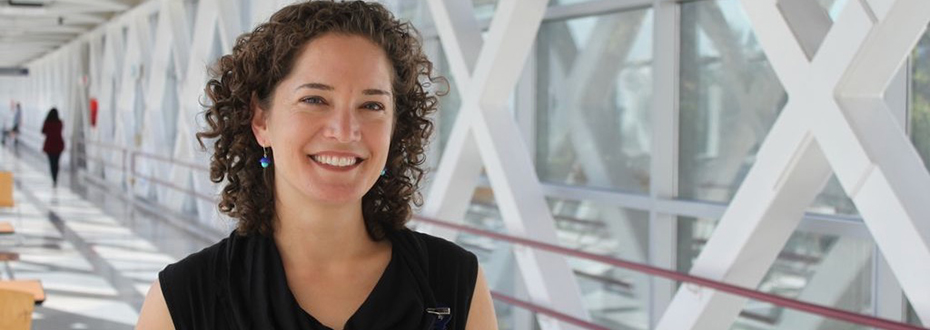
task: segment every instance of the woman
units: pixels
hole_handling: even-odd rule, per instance
[[[43,151],[48,155],[52,179],[53,183],[53,187],[57,187],[57,180],[59,168],[59,162],[60,156],[64,149],[64,143],[62,135],[63,124],[59,117],[57,109],[53,107],[49,112],[45,120],[42,128],[42,132],[46,137],[43,147]]]
[[[438,98],[427,93],[420,79],[432,81],[432,65],[422,52],[417,33],[409,23],[399,23],[381,4],[360,2],[315,2],[288,5],[252,31],[239,37],[231,55],[220,57],[205,91],[213,103],[206,112],[207,130],[197,137],[215,139],[210,178],[215,182],[227,181],[218,208],[238,221],[238,229],[221,242],[165,268],[151,288],[142,309],[137,329],[497,329],[490,292],[474,255],[445,240],[410,231],[403,226],[411,215],[411,203],[419,204],[418,186],[423,176],[424,147],[433,128],[427,116],[435,110]]]

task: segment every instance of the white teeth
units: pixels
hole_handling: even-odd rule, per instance
[[[324,156],[310,156],[316,161],[325,164],[333,166],[345,167],[354,165],[356,163],[357,159],[353,157],[346,157]]]

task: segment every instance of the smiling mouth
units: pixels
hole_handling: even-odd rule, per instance
[[[337,167],[346,168],[354,166],[365,160],[357,157],[344,157],[340,156],[320,155],[310,155],[309,158],[316,162],[320,164]]]

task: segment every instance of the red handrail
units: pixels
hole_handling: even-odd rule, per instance
[[[129,148],[97,141],[80,141],[77,143],[82,143],[86,145],[91,145],[98,146],[109,149],[117,150],[130,155],[131,158],[139,157],[152,159],[168,163],[184,166],[196,170],[206,172],[210,171],[208,167],[197,164],[174,159],[164,156],[147,152],[135,150],[130,150]]]
[[[173,164],[181,165],[192,169],[209,173],[209,168],[198,164],[177,160],[167,157],[160,155],[139,151],[132,151],[131,154],[135,157],[147,158],[156,160],[168,163]]]
[[[184,188],[169,182],[160,179],[145,175],[134,173],[134,176],[151,182],[157,184],[162,185],[166,187],[180,192],[189,194],[195,197],[203,200],[209,202],[216,202],[217,198],[206,195],[193,190]]]
[[[668,279],[695,284],[744,297],[814,314],[856,324],[892,330],[927,330],[927,329],[908,324],[864,315],[778,296],[725,283],[644,264],[567,248],[555,245],[519,237],[489,231],[415,215],[414,220],[473,234],[556,253],[599,262],[614,266]]]
[[[124,151],[128,150],[125,148],[117,145],[95,141],[88,141],[84,140],[86,141],[78,141],[78,143],[82,143],[86,145],[92,145],[102,147],[107,149],[111,149]]]
[[[85,161],[89,162],[91,161],[96,162],[106,167],[111,167],[117,169],[121,171],[125,171],[126,169],[124,166],[112,163],[109,162],[99,157],[88,157],[84,155],[76,155],[79,159],[83,159]]]

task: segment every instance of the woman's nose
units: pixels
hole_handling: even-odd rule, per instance
[[[352,142],[360,140],[360,126],[356,115],[352,109],[338,108],[329,116],[326,131],[326,137],[332,138],[342,143]]]

